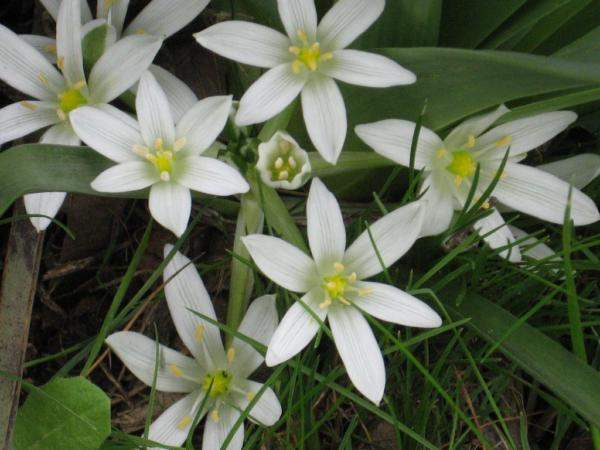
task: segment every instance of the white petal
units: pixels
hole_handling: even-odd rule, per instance
[[[321,272],[331,272],[334,264],[342,261],[346,245],[346,238],[345,227],[341,210],[335,197],[317,177],[312,181],[306,207],[307,221],[307,233],[311,251],[314,259]]]
[[[280,364],[288,360],[304,349],[317,333],[321,325],[305,308],[310,308],[314,314],[323,322],[327,315],[327,309],[318,307],[324,301],[324,294],[321,287],[316,287],[301,298],[304,305],[299,302],[295,302],[285,314],[275,332],[269,344],[265,360],[267,366],[272,366]]]
[[[416,125],[414,122],[397,119],[388,119],[368,124],[356,125],[355,130],[356,134],[368,145],[381,155],[405,167],[409,167],[410,161],[411,146]],[[430,168],[435,157],[435,151],[443,146],[442,140],[431,129],[421,126],[415,154],[415,169]]]
[[[306,34],[306,38],[310,44],[316,40],[317,24],[317,15],[314,0],[277,0],[280,17],[286,31],[291,40],[296,43],[302,45],[303,43],[299,37],[297,32],[302,32]]]
[[[187,111],[194,106],[198,100],[193,91],[181,80],[166,70],[156,65],[151,65],[149,70],[154,76],[165,93],[170,104],[173,121],[177,124]]]
[[[306,77],[301,74],[294,74],[291,69],[291,64],[286,63],[277,66],[271,69],[264,74],[253,84],[249,88],[240,100],[239,108],[235,119],[237,126],[243,126],[263,122],[269,119],[279,113],[293,101],[304,86]]]
[[[296,247],[278,238],[264,235],[254,234],[242,238],[243,242],[259,269],[269,278],[279,285],[291,291],[304,293],[309,291],[319,280],[316,265],[312,259]]]
[[[152,185],[149,198],[149,209],[154,219],[164,227],[172,231],[178,238],[182,235],[186,228],[188,223],[191,211],[191,195],[188,188],[173,182],[162,182]]]
[[[56,40],[52,38],[46,36],[32,35],[24,35],[22,34],[18,36],[34,48],[47,59],[50,64],[56,64]]]
[[[444,140],[444,145],[450,149],[455,149],[463,147],[468,140],[470,135],[477,138],[502,116],[510,111],[503,105],[501,105],[493,111],[473,117],[463,121],[461,124],[454,128]]]
[[[528,151],[532,150],[548,141],[563,131],[572,123],[577,119],[577,115],[569,111],[552,112],[545,113],[530,117],[509,122],[494,128],[481,136],[477,141],[476,149],[484,148],[488,149],[481,158],[483,160],[502,160],[507,149],[510,147],[510,156],[515,156]],[[508,136],[510,137],[504,145],[497,145],[498,142]]]
[[[282,410],[281,405],[276,395],[272,389],[267,386],[250,411],[249,418],[254,421],[264,426],[271,426],[275,424],[281,416]],[[243,380],[237,387],[251,394],[257,394],[264,384],[248,380]],[[234,404],[244,412],[250,402],[247,395],[242,395],[234,392],[233,397]]]
[[[17,102],[0,109],[0,145],[13,140],[27,135],[37,130],[60,121],[56,113],[56,104],[48,102],[28,101]]]
[[[242,423],[237,429],[229,445],[225,448],[221,447],[240,415],[240,411],[224,404],[218,410],[219,420],[217,423],[210,417],[206,420],[202,445],[202,450],[214,450],[218,449],[225,450],[241,450],[243,445],[244,433],[244,424]]]
[[[383,396],[386,376],[384,364],[380,349],[371,329],[363,315],[355,308],[341,305],[337,305],[330,310],[329,321],[335,344],[351,381],[359,391],[375,404],[379,403]]]
[[[130,120],[123,121],[121,117],[117,117],[105,110],[93,107],[88,107],[84,106],[76,109],[69,114],[70,121],[76,134],[89,146],[98,152],[110,159],[117,162],[138,161],[139,157],[133,152],[133,145],[142,143],[141,134],[136,124],[135,128]]]
[[[153,0],[135,17],[125,30],[125,34],[142,33],[159,36],[166,38],[172,35],[184,27],[199,15],[208,4],[209,0]]]
[[[50,144],[66,145],[73,146],[77,146],[81,144],[81,142],[79,138],[68,124],[64,122],[55,125],[46,130],[40,139],[39,143]]]
[[[561,259],[550,247],[543,242],[532,236],[523,230],[509,224],[509,229],[515,238],[515,239],[519,241],[519,245],[522,255],[538,260],[549,260],[560,261]]]
[[[156,367],[156,341],[139,333],[127,331],[122,331],[110,335],[106,339],[106,343],[132,373],[144,383],[151,387]],[[204,375],[196,361],[168,347],[159,344],[159,359],[156,384],[156,389],[160,391],[186,393],[198,388],[198,381],[189,381],[188,377],[201,382]],[[178,376],[180,370],[184,376]]]
[[[99,0],[97,3],[97,10],[96,17],[99,18],[110,19],[110,23],[115,30],[118,36],[121,36],[129,4],[129,0],[121,0],[109,2]]]
[[[492,213],[484,218],[474,223],[474,228],[483,237],[485,242],[493,249],[501,248],[514,243],[515,239],[499,212],[494,208]],[[513,246],[500,252],[499,255],[503,258],[507,259],[512,262],[517,262],[521,261],[521,256],[518,244]],[[491,235],[483,236],[495,230]]]
[[[186,440],[204,395],[198,391],[194,391],[179,400],[162,413],[150,426],[148,438],[152,441],[171,446],[181,446]],[[165,450],[158,447],[156,447],[149,450]],[[180,426],[189,421],[185,427]],[[204,411],[200,417],[207,413]],[[191,420],[184,420],[189,417]]]
[[[266,68],[272,68],[286,61],[290,61],[294,58],[288,50],[290,43],[289,39],[281,33],[265,26],[249,22],[232,20],[218,23],[193,35],[200,45],[222,56],[241,63]]]
[[[369,227],[371,235],[365,230],[346,251],[343,261],[350,271],[355,271],[360,279],[368,278],[383,271],[382,264],[377,255],[377,251],[385,267],[389,267],[408,251],[419,236],[424,215],[422,204],[418,202],[414,202],[399,208],[384,216]],[[373,244],[378,248],[376,252]]]
[[[600,155],[588,153],[578,155],[558,161],[540,165],[535,168],[549,173],[571,184],[580,190],[600,175]]]
[[[38,232],[44,231],[51,222],[50,218],[54,218],[62,205],[66,196],[66,193],[60,192],[48,192],[44,193],[39,193],[27,194],[23,197],[26,210],[28,214],[33,214],[42,215],[48,217],[30,217],[31,222]]]
[[[425,303],[411,295],[395,287],[386,284],[370,282],[360,282],[355,286],[361,289],[365,289],[368,293],[361,296],[357,296],[353,297],[354,304],[365,311],[369,314],[381,320],[407,326],[425,328],[439,327],[442,321],[439,315],[430,307]]]
[[[86,80],[83,67],[81,24],[81,0],[62,0],[57,19],[57,35],[56,40],[58,65],[61,69],[69,85],[70,86]]]
[[[177,138],[185,138],[186,144],[183,149],[186,153],[195,154],[201,154],[213,144],[225,126],[231,110],[232,100],[232,96],[213,96],[201,100],[194,104],[192,108],[188,110],[177,124],[176,131]]]
[[[63,77],[42,54],[6,27],[0,24],[0,79],[19,91],[37,99],[52,101],[56,101],[58,92],[65,90],[65,82]]]
[[[225,355],[220,335],[219,328],[190,311],[195,311],[217,321],[215,312],[209,295],[193,263],[178,251],[167,265],[163,273],[164,281],[170,280],[165,286],[165,294],[171,315],[180,337],[186,346],[203,367],[210,371],[215,368],[222,367],[226,364]],[[172,249],[172,245],[166,245],[164,251],[165,258]]]
[[[303,115],[309,136],[313,144],[326,161],[332,164],[336,163],[345,141],[347,125],[346,112],[343,98],[334,80],[327,77],[314,74],[303,88],[301,96]]]
[[[177,182],[187,187],[192,190],[213,195],[224,196],[247,192],[249,189],[249,185],[236,169],[223,162],[213,158],[198,156],[191,156],[178,162],[178,166]]]
[[[333,58],[328,64],[323,66],[323,73],[344,82],[356,85],[374,87],[387,87],[400,85],[413,84],[416,80],[416,76],[411,72],[405,69],[394,61],[384,56],[357,50],[338,50],[333,53]]]
[[[166,149],[171,148],[174,142],[175,131],[173,119],[170,110],[170,106],[166,96],[154,77],[150,72],[145,72],[141,77],[138,88],[136,99],[136,110],[143,139],[148,147],[153,148],[157,139],[162,139]]]
[[[454,210],[453,205],[452,187],[448,185],[446,177],[442,176],[438,176],[434,173],[430,173],[425,179],[420,190],[422,192],[427,190],[420,199],[423,203],[424,215],[420,237],[436,235],[440,234],[448,229],[452,220]]]
[[[569,190],[569,184],[546,172],[520,164],[507,163],[504,174],[496,185],[493,194],[500,202],[516,210],[547,221],[559,224],[563,223]],[[585,225],[598,221],[600,217],[597,207],[592,199],[576,188],[572,188],[571,201],[571,217],[576,225]]]
[[[91,187],[98,192],[116,193],[121,192],[129,192],[144,189],[160,181],[158,172],[148,161],[128,161],[113,166],[99,174],[91,183]]]
[[[115,107],[110,104],[101,103],[94,105],[94,108],[99,109],[108,114],[116,118],[133,128],[137,130],[140,136],[139,142],[141,143],[141,133],[139,133],[139,124],[135,118],[131,114],[127,113],[122,110]]]
[[[60,4],[62,0],[40,0],[40,1],[45,8],[55,21],[57,17],[60,5]]]
[[[339,0],[334,5],[326,14],[322,19],[318,27],[318,39],[322,46],[325,50],[341,49],[346,47],[368,28],[380,16],[384,9],[385,5],[385,0]]]
[[[278,317],[274,295],[266,295],[258,298],[251,303],[238,329],[238,332],[266,346],[268,345],[278,324]],[[260,366],[264,362],[264,357],[249,344],[236,337],[232,341],[232,347],[234,350],[234,358],[230,365],[230,370],[238,377],[245,378]]]
[[[162,44],[160,39],[150,36],[129,36],[119,40],[102,55],[91,70],[88,82],[91,96],[96,103],[107,103],[113,100],[132,86],[138,81],[143,72],[147,70]]]

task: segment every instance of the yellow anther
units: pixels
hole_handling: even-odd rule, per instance
[[[297,167],[297,163],[295,159],[291,156],[289,156],[287,161],[289,166],[293,169],[295,169]]]
[[[227,351],[226,356],[229,363],[230,363],[234,360],[236,352],[234,348],[232,347],[230,347]]]
[[[138,144],[133,144],[132,148],[134,153],[135,153],[140,156],[146,158],[150,154],[150,150],[146,146]]]
[[[278,157],[275,162],[274,165],[275,168],[277,169],[281,169],[283,167],[284,163],[283,159],[280,157]]]
[[[435,154],[438,159],[442,159],[444,157],[448,154],[448,150],[442,147],[436,150]]]
[[[72,89],[80,90],[84,88],[87,84],[85,80],[81,80],[72,85]]]
[[[57,50],[57,49],[56,45],[52,44],[50,44],[44,47],[44,51],[48,53],[56,54]]]
[[[475,146],[476,142],[475,136],[473,135],[469,135],[467,141],[465,145],[466,148],[472,148]]]
[[[187,140],[185,137],[181,137],[174,142],[173,149],[174,152],[177,152],[183,149],[187,144]]]
[[[321,55],[320,59],[324,61],[328,61],[332,59],[333,57],[333,53],[331,52],[326,52],[322,54]]]
[[[220,421],[220,417],[217,409],[213,409],[210,414],[210,416],[213,421],[213,422],[217,423]]]
[[[44,73],[40,72],[37,77],[40,82],[45,86],[49,86],[49,82],[47,78]]]
[[[289,174],[288,171],[284,170],[279,173],[278,178],[280,180],[287,180],[289,178]]]
[[[332,302],[331,298],[327,297],[326,298],[323,302],[319,304],[319,308],[322,309],[324,309],[328,307],[332,304]]]
[[[302,62],[298,60],[296,60],[292,62],[292,72],[295,74],[299,74],[301,70],[302,66]]]
[[[453,182],[454,181],[455,186],[460,187],[462,183],[463,179],[464,178],[458,175],[456,175],[455,174]]]
[[[246,394],[246,398],[248,401],[252,401],[255,397],[256,395],[256,393],[251,391]]]
[[[290,46],[289,48],[288,46],[288,51],[296,56],[300,54],[301,49],[298,47],[294,46]]]
[[[291,147],[291,143],[285,140],[280,140],[278,146],[281,154],[285,155],[289,151]]]
[[[171,177],[169,172],[165,170],[166,171],[161,171],[160,176],[161,181],[166,182],[170,181]]]
[[[205,331],[205,327],[202,325],[197,325],[195,329],[195,338],[197,342],[202,342],[204,339]]]
[[[482,208],[487,210],[488,209],[489,209],[491,205],[490,205],[489,201],[485,201],[481,206]]]
[[[65,112],[61,109],[59,107],[56,111],[57,115],[61,121],[65,121],[67,120],[67,116]]]
[[[500,179],[504,180],[505,179],[508,177],[508,173],[507,175],[506,171],[503,171],[501,175],[500,174]]]
[[[184,430],[192,421],[192,416],[186,415],[180,420],[177,426],[180,430]]]
[[[104,0],[104,3],[105,9],[108,9],[112,7],[114,2],[114,0]]]
[[[511,135],[507,135],[497,140],[495,144],[497,148],[499,148],[507,145],[511,143],[512,141],[512,137]]]
[[[348,278],[349,281],[351,282],[355,282],[357,280],[357,276],[356,272],[352,272]]]
[[[38,107],[34,104],[28,101],[20,101],[21,106],[25,107],[25,108],[30,110],[33,111],[37,110]]]
[[[351,304],[351,302],[347,299],[344,297],[338,297],[337,300],[341,303],[347,306],[350,306]]]
[[[146,33],[145,29],[139,28],[135,30],[135,34],[141,35],[145,35]]]
[[[163,151],[164,146],[164,142],[162,138],[160,137],[159,137],[155,139],[154,144],[154,148],[159,151]]]
[[[342,272],[345,268],[344,264],[340,262],[336,262],[332,265],[334,266],[334,270],[338,273]]]
[[[61,71],[64,70],[65,65],[64,60],[64,56],[59,56],[57,59],[57,66]]]
[[[174,376],[178,378],[182,377],[183,373],[183,371],[175,364],[171,364],[168,366],[170,371]]]
[[[368,295],[372,293],[375,290],[371,288],[360,288],[358,291],[359,296],[363,297]]]
[[[302,30],[298,30],[297,33],[298,38],[304,43],[306,43],[308,40],[306,33]]]

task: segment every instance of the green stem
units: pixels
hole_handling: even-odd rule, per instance
[[[233,257],[231,264],[231,273],[229,297],[227,316],[227,325],[233,329],[237,329],[247,308],[254,282],[253,273],[252,269],[241,261],[250,259],[250,255],[240,239],[249,234],[262,232],[264,220],[264,216],[257,201],[252,192],[250,192],[241,196],[241,206],[238,214],[233,247],[233,253],[241,257],[241,259]],[[228,344],[232,337],[228,335],[227,338]]]

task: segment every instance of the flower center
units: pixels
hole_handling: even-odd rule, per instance
[[[304,67],[311,71],[317,71],[320,61],[327,61],[332,59],[333,55],[331,52],[322,53],[319,42],[309,43],[306,33],[302,30],[298,30],[297,34],[302,44],[302,47],[296,46],[291,46],[287,49],[297,58],[292,63],[292,71],[298,75]]]
[[[272,181],[279,181],[286,180],[291,182],[294,178],[301,170],[302,161],[298,161],[291,150],[293,144],[285,140],[281,140],[278,144],[279,154],[268,168],[270,176]]]
[[[468,151],[463,150],[459,150],[452,153],[452,160],[446,168],[449,172],[455,175],[455,184],[460,185],[464,177],[474,175],[476,168],[476,162]]]
[[[318,306],[322,309],[329,307],[335,299],[343,305],[350,305],[351,303],[347,296],[350,293],[356,293],[360,296],[364,296],[370,293],[371,289],[361,289],[352,285],[357,281],[357,274],[354,272],[348,275],[344,275],[345,267],[341,262],[335,262],[333,266],[335,271],[334,275],[324,277],[322,287],[325,294],[325,300]]]
[[[231,374],[224,370],[219,370],[219,371],[208,373],[205,377],[202,384],[202,389],[207,392],[210,397],[218,397],[225,394],[229,391],[229,385],[232,378]]]
[[[81,82],[76,84],[70,89],[64,91],[58,95],[58,105],[57,114],[62,121],[66,120],[70,112],[88,103],[86,97],[82,94],[81,89],[85,86],[85,82]]]
[[[170,181],[173,170],[173,163],[175,159],[175,154],[183,148],[186,144],[186,138],[181,138],[175,141],[172,149],[165,149],[163,138],[157,138],[155,141],[153,150],[143,145],[137,144],[133,144],[133,151],[140,156],[146,159],[152,163],[160,173],[160,179],[163,181]]]

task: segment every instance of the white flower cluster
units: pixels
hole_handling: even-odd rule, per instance
[[[230,96],[215,96],[199,100],[185,84],[152,62],[164,39],[183,27],[204,9],[209,0],[154,0],[125,27],[127,0],[98,0],[96,20],[83,0],[42,0],[56,22],[56,39],[17,35],[0,24],[0,79],[32,98],[0,109],[0,145],[48,126],[39,142],[74,146],[82,142],[116,163],[96,177],[91,186],[98,192],[113,193],[149,189],[149,209],[154,219],[180,237],[188,226],[192,203],[190,190],[221,197],[248,192],[250,186],[234,161],[207,155],[227,124],[242,128],[268,120],[283,111],[299,95],[308,136],[324,160],[336,165],[346,139],[348,115],[336,81],[379,88],[415,83],[416,76],[387,57],[346,48],[381,15],[385,0],[338,0],[318,23],[314,0],[277,0],[279,12],[286,34],[252,22],[222,21],[194,35],[199,45],[238,62],[268,69],[244,94],[235,110]],[[527,153],[557,136],[578,118],[573,112],[549,112],[493,126],[509,111],[503,104],[492,112],[465,120],[443,139],[429,129],[421,127],[413,165],[422,172],[421,199],[394,210],[371,225],[347,248],[345,224],[336,198],[317,177],[312,180],[306,206],[309,255],[281,239],[261,234],[246,235],[242,241],[259,269],[280,287],[301,295],[278,324],[274,295],[260,297],[252,303],[237,332],[268,347],[265,359],[268,366],[284,363],[305,348],[327,321],[351,382],[370,400],[379,404],[385,389],[385,367],[379,346],[363,313],[396,324],[424,328],[441,326],[441,317],[425,303],[394,286],[368,280],[400,259],[418,238],[443,233],[470,197],[478,200],[494,182],[493,199],[482,204],[490,213],[473,225],[489,245],[510,261],[519,262],[523,255],[548,257],[550,250],[504,222],[497,207],[510,208],[552,223],[563,223],[567,206],[575,225],[587,225],[600,219],[595,203],[578,189],[598,175],[598,156],[584,155],[536,168],[521,164]],[[157,366],[157,390],[188,394],[160,415],[150,428],[150,440],[172,446],[182,445],[198,418],[207,415],[202,448],[219,449],[243,411],[250,406],[248,419],[270,427],[281,417],[281,407],[273,390],[247,378],[263,361],[263,356],[245,341],[236,337],[226,350],[223,346],[210,298],[191,262],[178,252],[165,269],[165,295],[177,330],[193,359],[161,345],[157,362],[155,342],[137,333],[121,332],[108,336],[107,343],[137,377],[150,386]],[[292,136],[281,130],[255,147],[255,169],[263,183],[276,188],[297,189],[310,179],[310,157]],[[405,120],[392,119],[356,126],[355,133],[379,154],[408,168],[416,124]],[[66,193],[31,193],[24,198],[28,213],[54,217]],[[83,65],[82,40],[96,30],[102,30],[101,54],[90,68]],[[130,89],[135,90],[135,117],[108,104]],[[242,449],[243,426],[238,427],[228,448]],[[47,217],[33,217],[32,222],[40,232],[51,222]]]

